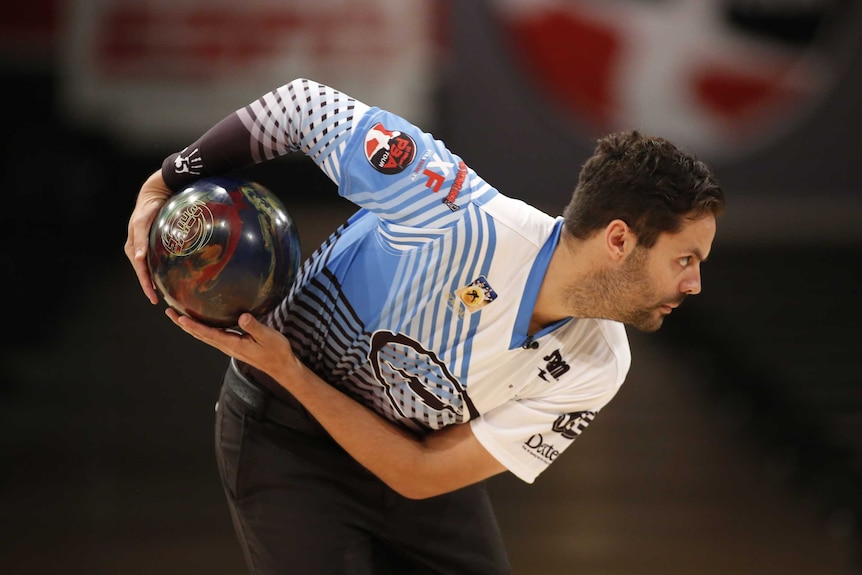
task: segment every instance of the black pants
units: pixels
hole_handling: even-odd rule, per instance
[[[265,403],[280,401],[267,394],[266,402],[250,401],[248,392],[260,392],[260,385],[248,390],[249,377],[239,373],[232,363],[226,374],[217,408],[216,429],[216,448],[218,463],[235,528],[251,574],[323,575],[328,574],[370,575],[379,573],[485,575],[509,573],[510,567],[484,483],[425,500],[411,500],[400,496],[355,461],[299,410],[273,409]]]

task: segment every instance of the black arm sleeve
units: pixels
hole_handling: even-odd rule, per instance
[[[162,174],[168,187],[175,192],[192,182],[203,177],[218,175],[254,164],[249,144],[250,134],[237,115],[233,113],[219,122],[193,143],[181,151],[170,155],[162,163]]]

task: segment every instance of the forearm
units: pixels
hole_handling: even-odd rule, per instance
[[[182,150],[170,155],[163,161],[161,171],[163,179],[169,188],[175,192],[192,182],[204,177],[222,175],[237,169],[252,165],[255,161],[250,152],[249,144],[250,134],[235,113],[220,121],[194,142]]]
[[[322,380],[312,372],[300,364],[284,372],[277,378],[325,428],[332,438],[359,462],[397,492],[408,498],[421,499],[445,493],[478,481],[503,470],[501,466],[483,451],[466,424],[450,426],[421,437],[389,421]]]

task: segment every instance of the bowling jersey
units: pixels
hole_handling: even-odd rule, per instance
[[[528,328],[539,289],[562,230],[562,220],[499,192],[432,136],[392,112],[368,106],[330,87],[300,78],[243,107],[187,149],[166,159],[162,174],[174,190],[187,181],[249,163],[260,163],[298,150],[306,154],[338,185],[338,193],[361,208],[304,262],[287,299],[264,320],[288,337],[296,354],[320,377],[384,417],[421,434],[455,424],[468,423],[481,444],[515,476],[532,483],[582,432],[619,389],[630,367],[630,353],[624,325],[606,319],[567,318],[530,335]]]

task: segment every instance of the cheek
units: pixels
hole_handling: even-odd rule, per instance
[[[638,278],[636,290],[639,296],[641,306],[652,306],[658,300],[662,299],[661,294],[665,293],[666,288],[664,283],[653,274],[641,273]]]
[[[669,297],[674,297],[679,291],[679,287],[681,282],[681,278],[678,274],[674,274],[671,270],[664,268],[660,271],[655,270],[650,276],[650,283],[652,287],[652,291],[655,296],[664,301]]]

